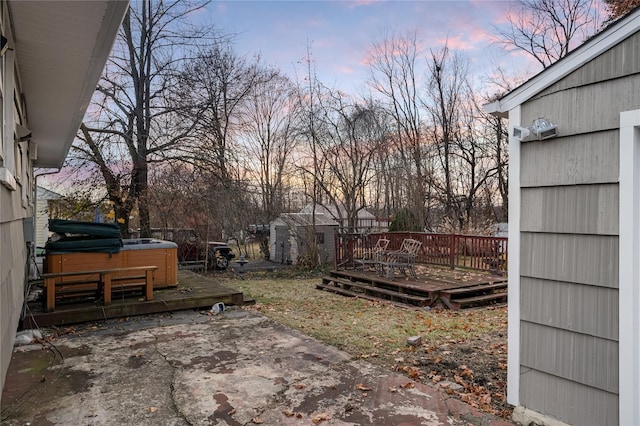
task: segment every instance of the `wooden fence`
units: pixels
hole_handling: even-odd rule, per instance
[[[384,238],[390,240],[388,250],[398,250],[405,238],[411,238],[423,242],[417,261],[420,263],[442,265],[452,268],[466,268],[501,273],[506,272],[508,256],[507,247],[508,238],[452,234],[436,234],[413,232],[386,232],[363,235],[337,232],[335,240],[336,243],[334,269],[353,267],[357,266],[355,261],[361,253],[374,247],[379,238]]]

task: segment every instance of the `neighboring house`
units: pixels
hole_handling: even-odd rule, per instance
[[[340,225],[329,217],[321,213],[315,214],[315,223],[311,214],[301,213],[284,213],[270,223],[270,260],[286,264],[298,264],[301,258],[308,254],[307,246],[314,243],[318,245],[321,263],[327,263],[335,259],[335,235]]]
[[[34,167],[60,168],[77,132],[103,69],[128,6],[128,1],[95,1],[84,2],[0,1],[0,112],[4,125],[0,127],[0,371],[0,385],[3,387],[23,304],[26,280],[25,271],[34,244],[35,186]]]
[[[53,218],[57,218],[55,205],[55,201],[63,198],[62,195],[38,186],[36,192],[35,236],[36,247],[44,247],[49,237],[48,221]]]
[[[569,55],[500,99],[484,107],[488,112],[509,118],[510,143],[509,262],[508,402],[516,406],[516,415],[543,414],[547,420],[557,419],[570,424],[608,425],[640,425],[640,9],[636,9],[588,41]],[[558,136],[539,141],[528,127],[541,116],[557,126]]]
[[[493,237],[507,238],[508,236],[508,223],[496,223],[491,226],[491,232]]]
[[[356,232],[366,233],[371,232],[383,232],[388,230],[390,221],[377,218],[374,214],[363,208],[358,211],[357,215]],[[315,213],[322,213],[338,222],[341,228],[348,228],[348,221],[346,212],[342,207],[339,211],[334,205],[325,206],[320,204],[316,204],[315,209]],[[309,214],[313,213],[313,205],[306,205],[299,213]]]

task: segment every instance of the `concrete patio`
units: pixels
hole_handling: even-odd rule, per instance
[[[373,425],[506,425],[511,423],[482,413],[454,398],[447,398],[436,389],[413,381],[404,376],[352,358],[347,354],[255,313],[234,308],[217,315],[192,310],[100,322],[66,328],[43,344],[17,347],[14,351],[2,397],[2,425],[47,424],[84,425],[243,425],[250,424],[283,425],[294,424]]]

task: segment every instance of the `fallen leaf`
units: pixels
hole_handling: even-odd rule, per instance
[[[472,377],[473,375],[473,371],[468,369],[464,369],[460,374],[460,377]]]
[[[233,416],[232,415],[236,414],[237,410],[235,408],[233,409],[226,414]]]
[[[326,421],[330,419],[330,418],[329,414],[325,413],[322,413],[318,414],[312,418],[312,422],[313,424],[317,424],[323,421]]]
[[[361,383],[356,385],[356,389],[359,390],[364,391],[368,391],[372,390],[372,388]]]
[[[292,417],[296,414],[290,410],[286,410],[282,412],[284,413],[283,414],[287,417]]]
[[[297,383],[293,385],[295,386],[294,387],[299,390],[302,389],[304,389],[306,386],[306,384],[301,383]]]
[[[254,417],[251,421],[252,423],[257,424],[263,424],[264,422],[263,420],[258,417]]]
[[[412,382],[407,382],[405,383],[400,385],[401,387],[405,389],[414,388],[414,383]]]
[[[158,411],[158,407],[152,406],[147,410],[151,413],[154,413]]]

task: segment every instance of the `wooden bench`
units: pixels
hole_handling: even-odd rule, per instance
[[[159,268],[155,266],[139,266],[137,267],[127,267],[98,270],[51,273],[42,274],[46,296],[45,300],[47,312],[53,312],[55,308],[56,297],[64,298],[95,295],[96,300],[102,298],[104,305],[109,305],[112,300],[112,292],[141,288],[146,300],[153,300],[153,272]],[[65,278],[72,278],[72,280],[65,280]]]

